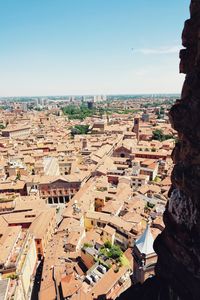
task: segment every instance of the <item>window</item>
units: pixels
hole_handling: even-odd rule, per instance
[[[36,216],[37,215],[25,215],[25,218],[32,218]]]

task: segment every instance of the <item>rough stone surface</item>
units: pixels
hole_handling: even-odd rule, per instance
[[[156,269],[157,278],[168,282],[169,287],[173,290],[183,299],[200,299],[200,1],[191,1],[190,9],[191,18],[185,22],[182,37],[183,46],[186,48],[180,51],[180,72],[185,73],[186,77],[183,87],[181,99],[171,109],[169,116],[173,128],[178,131],[179,140],[173,152],[172,157],[175,165],[172,174],[172,186],[169,193],[170,199],[164,214],[164,220],[166,227],[162,234],[156,240],[154,246],[158,256],[158,263]]]
[[[181,97],[171,109],[169,115],[172,127],[177,130],[179,139],[172,154],[174,164],[174,168],[172,174],[172,186],[169,192],[169,200],[164,215],[165,230],[157,237],[154,244],[154,248],[158,256],[158,262],[156,266],[156,275],[153,279],[149,279],[144,285],[132,287],[126,294],[122,295],[120,299],[138,299],[142,300],[161,299],[200,300],[200,0],[192,0],[190,7],[191,18],[185,22],[182,38],[182,44],[186,48],[180,51],[180,72],[186,74]]]
[[[182,42],[185,49],[181,50],[180,55],[181,60],[180,65],[180,72],[185,73],[186,77],[183,88],[181,99],[171,108],[169,116],[173,128],[178,131],[179,140],[173,152],[172,157],[175,165],[172,174],[172,187],[169,193],[170,198],[164,214],[164,220],[166,227],[162,234],[156,240],[154,246],[158,256],[158,263],[156,269],[156,274],[157,278],[168,282],[169,286],[181,297],[185,299],[200,299],[200,1],[192,0],[190,6],[191,18],[185,22],[182,38]]]

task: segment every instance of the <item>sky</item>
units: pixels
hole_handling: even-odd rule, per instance
[[[78,95],[99,94],[180,93],[184,77],[179,72],[179,49],[181,49],[181,34],[184,22],[189,16],[189,0],[105,0],[0,0],[0,96]]]

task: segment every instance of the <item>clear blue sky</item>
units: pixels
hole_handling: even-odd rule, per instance
[[[0,0],[0,96],[90,94],[133,93],[173,93],[180,92],[184,76],[178,74],[178,50],[181,46],[181,33],[185,19],[189,18],[189,0],[61,0]]]

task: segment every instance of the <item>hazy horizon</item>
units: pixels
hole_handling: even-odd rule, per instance
[[[0,100],[2,98],[30,98],[53,97],[79,97],[83,96],[88,97],[102,95],[104,95],[108,97],[121,96],[126,96],[135,97],[146,96],[150,97],[157,96],[178,96],[182,94],[180,93],[140,93],[136,94],[132,93],[122,94],[123,93],[115,94],[103,94],[99,93],[101,94],[88,94],[82,95],[84,94],[78,94],[54,95],[32,95],[28,96],[24,95],[12,96],[0,96]]]
[[[0,36],[1,40],[0,57],[0,97],[30,97],[40,95],[68,95],[115,94],[161,94],[165,93],[180,94],[184,76],[179,74],[179,51],[181,47],[181,34],[184,22],[189,15],[189,0],[182,0],[180,4],[172,0],[165,2],[155,0],[149,5],[147,0],[137,2],[130,0],[103,0],[99,1],[87,0],[42,0],[19,1],[13,0],[8,1],[2,0],[0,7]]]

